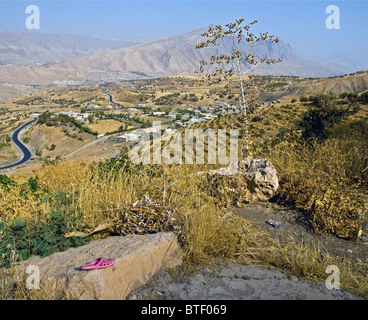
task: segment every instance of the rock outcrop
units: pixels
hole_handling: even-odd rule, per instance
[[[277,190],[279,185],[278,181],[277,172],[273,165],[266,159],[258,158],[248,159],[239,161],[238,166],[238,172],[244,180],[247,186],[247,192],[246,197],[249,202],[262,201],[266,201],[273,197]]]
[[[102,240],[96,240],[84,246],[57,253],[45,258],[33,257],[22,263],[17,269],[17,274],[23,279],[29,277],[26,271],[28,266],[36,266],[39,271],[41,289],[45,285],[55,292],[54,297],[58,299],[64,298],[86,300],[114,300],[123,299],[135,288],[146,283],[155,273],[164,268],[177,266],[181,264],[181,251],[173,232],[163,232],[154,234],[142,235],[115,236]],[[81,270],[80,266],[90,262],[99,257],[106,258],[112,258],[116,261],[113,266],[103,269],[87,270]]]
[[[279,186],[277,172],[275,168],[267,159],[259,158],[250,158],[240,160],[228,167],[207,172],[210,180],[212,180],[212,187],[214,195],[222,198],[226,203],[230,201],[232,205],[240,205],[243,203],[250,203],[258,201],[267,201],[274,196]]]

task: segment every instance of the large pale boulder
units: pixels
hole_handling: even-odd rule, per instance
[[[251,203],[257,201],[267,201],[274,196],[279,186],[277,172],[275,168],[267,159],[259,158],[249,158],[240,160],[228,167],[207,172],[209,178],[212,182],[212,192],[215,197],[219,197],[224,202],[234,205],[240,206],[245,203]]]
[[[84,246],[57,253],[45,258],[33,257],[22,263],[17,269],[17,274],[24,279],[33,275],[26,273],[28,266],[37,266],[39,271],[41,289],[48,286],[53,292],[56,299],[62,298],[90,300],[109,300],[124,299],[132,290],[145,283],[157,272],[162,268],[173,267],[181,265],[181,251],[173,232],[163,232],[154,234],[142,235],[115,236],[102,240],[94,241]],[[115,265],[104,269],[88,270],[80,270],[80,266],[92,261],[98,257],[115,259]]]
[[[244,180],[247,186],[246,197],[250,202],[259,201],[266,201],[273,197],[277,190],[279,185],[278,181],[277,172],[273,165],[266,159],[260,158],[253,158],[249,159],[242,160],[238,162],[238,173]]]

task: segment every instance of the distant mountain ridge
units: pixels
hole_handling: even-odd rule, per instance
[[[53,62],[57,60],[63,60],[69,58],[82,57],[110,50],[122,48],[142,43],[140,40],[115,40],[76,34],[43,33],[37,32],[20,32],[0,31],[0,64],[29,64],[47,62]]]
[[[196,49],[195,45],[203,40],[201,34],[208,29],[204,28],[184,34],[173,36],[134,46],[110,51],[106,53],[94,55],[79,59],[69,59],[56,64],[60,67],[68,69],[88,70],[88,73],[98,73],[102,71],[114,74],[120,74],[139,71],[151,76],[162,76],[184,74],[191,74],[199,67],[199,63],[202,59],[208,61],[211,55],[222,53],[217,49]],[[263,74],[302,76],[311,77],[326,77],[339,75],[343,74],[338,70],[316,62],[306,60],[298,57],[295,53],[291,46],[281,40],[276,44],[268,44],[254,48],[251,52],[261,58],[281,58],[283,62],[273,65],[260,65],[252,72]],[[248,48],[246,44],[240,47],[243,51]]]

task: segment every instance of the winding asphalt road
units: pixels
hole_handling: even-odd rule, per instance
[[[20,160],[15,163],[6,166],[0,167],[0,170],[2,170],[16,167],[21,165],[27,162],[32,156],[32,154],[30,150],[20,141],[18,137],[20,132],[26,127],[32,123],[37,120],[31,120],[23,125],[13,132],[11,139],[20,150],[23,154],[23,156]],[[88,144],[66,156],[63,158],[67,158],[73,155],[82,149],[86,148],[92,144],[99,142],[104,139],[99,139],[101,140],[96,140]],[[101,91],[105,94],[109,96],[109,99],[110,103],[114,104],[120,107],[125,107],[113,101],[112,95],[104,91]]]
[[[104,91],[101,92],[109,96],[109,99],[110,103],[114,104],[120,107],[124,107],[124,106],[117,103],[113,101],[112,96],[112,95]]]
[[[23,155],[21,159],[17,162],[6,166],[0,167],[0,170],[16,167],[27,162],[31,157],[32,155],[31,151],[19,140],[19,133],[25,128],[37,120],[32,120],[24,124],[12,133],[12,137],[11,138],[15,145],[19,148]]]

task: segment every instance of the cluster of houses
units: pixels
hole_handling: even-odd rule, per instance
[[[155,127],[151,127],[149,128],[141,129],[115,137],[114,140],[116,142],[136,142],[140,140],[142,136],[140,133],[152,134],[162,129]],[[172,129],[167,128],[166,127],[165,132],[169,134],[176,130]]]
[[[207,121],[212,120],[224,115],[235,113],[239,113],[239,107],[234,105],[223,102],[218,101],[212,106],[202,106],[198,107],[190,106],[185,110],[190,113],[185,113],[180,115],[180,120],[177,120],[176,123],[179,126],[185,127],[190,125]]]
[[[172,120],[172,125],[179,127],[186,127],[195,124],[215,119],[221,116],[240,112],[239,106],[220,101],[216,101],[214,105],[204,106],[196,106],[183,104],[179,110],[174,110],[166,112],[160,110],[158,111],[146,112],[145,110],[146,104],[139,104],[135,107],[123,108],[116,108],[116,106],[103,107],[98,105],[84,105],[85,112],[67,111],[62,111],[54,115],[64,114],[82,123],[87,124],[89,123],[90,116],[95,112],[92,112],[98,110],[114,109],[111,113],[122,115],[127,119],[133,119],[134,116],[145,117],[151,116],[159,118],[167,118]],[[279,103],[279,101],[273,101],[268,103],[260,103],[258,107]],[[37,117],[38,113],[31,116]],[[93,120],[99,120],[95,116]]]
[[[88,113],[81,113],[73,111],[60,111],[62,112],[55,113],[55,117],[56,116],[60,114],[63,114],[68,116],[79,122],[86,124],[90,123],[88,117],[92,114]]]
[[[160,118],[168,118],[174,120],[173,125],[180,128],[189,126],[194,124],[203,122],[215,119],[222,115],[239,112],[239,107],[222,102],[218,102],[213,106],[204,106],[196,107],[192,105],[181,105],[181,107],[185,107],[182,112],[174,111],[169,112],[157,111],[145,114],[143,114],[143,111],[138,109],[132,108],[127,109],[132,112],[140,112],[142,117],[147,116],[152,116]],[[126,133],[121,135],[114,138],[114,142],[136,142],[140,140],[141,134],[134,132]],[[154,127],[144,129],[140,129],[148,133],[153,133],[158,129]]]
[[[225,102],[217,101],[214,105],[197,107],[192,105],[188,105],[184,104],[180,106],[183,111],[175,111],[165,112],[160,110],[149,112],[144,111],[146,104],[139,104],[135,107],[124,108],[124,109],[111,106],[108,109],[114,108],[113,114],[123,114],[125,118],[132,119],[134,114],[135,115],[143,118],[151,116],[161,118],[167,118],[172,120],[177,126],[184,127],[197,123],[212,120],[221,115],[229,114],[239,112],[239,107]],[[80,114],[69,112],[72,117],[84,123],[88,123],[88,115]],[[84,106],[87,112],[91,112],[97,109],[108,108],[95,105],[91,106]]]
[[[159,118],[165,118],[172,119],[171,125],[181,128],[193,125],[199,123],[215,119],[221,116],[234,113],[239,113],[240,111],[239,107],[222,101],[217,101],[214,105],[204,106],[182,105],[180,111],[173,110],[169,112],[159,111],[155,111],[148,113],[143,111],[145,107],[145,104],[140,104],[135,107],[126,108],[122,109],[111,106],[112,107],[107,109],[115,109],[112,113],[119,114],[124,114],[126,119],[132,119],[134,115],[139,115],[140,117],[153,116]],[[65,114],[79,122],[86,124],[88,124],[90,115],[92,114],[94,110],[102,108],[106,109],[107,108],[96,105],[91,106],[84,106],[86,112],[64,111],[58,113],[61,114]],[[130,132],[114,138],[116,142],[133,142],[138,141],[142,136],[134,132]],[[150,132],[156,128],[151,127],[143,130]],[[280,101],[273,101],[269,104],[273,104]],[[266,106],[263,102],[259,107]]]
[[[167,118],[172,120],[174,125],[180,127],[184,127],[203,122],[215,119],[222,115],[239,112],[239,107],[223,102],[218,101],[214,105],[197,107],[192,105],[181,105],[183,111],[172,111],[168,112],[160,111],[154,111],[146,114],[142,109],[146,106],[142,104],[136,106],[136,108],[132,107],[124,109],[117,109],[111,106],[114,110],[113,113],[118,114],[124,114],[125,118],[132,119],[134,114],[143,117],[152,116],[160,118]],[[89,118],[95,109],[107,108],[96,105],[84,106],[86,112],[64,111],[57,113],[54,115],[64,114],[82,123],[87,124],[89,123]]]
[[[155,111],[148,113],[143,113],[142,109],[130,108],[128,110],[129,112],[140,113],[140,116],[144,117],[149,116],[172,119],[177,126],[181,127],[185,127],[193,124],[211,120],[215,119],[221,115],[229,114],[239,112],[239,107],[223,102],[217,101],[215,105],[205,106],[201,106],[197,107],[192,105],[187,105],[185,104],[181,105],[182,111],[172,111],[168,112],[160,111]],[[144,108],[145,104],[141,104],[136,107]]]

